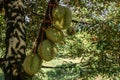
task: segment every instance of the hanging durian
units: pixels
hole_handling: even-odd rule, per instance
[[[0,13],[4,16],[5,15],[5,11],[3,7],[0,11]]]
[[[69,27],[72,20],[72,13],[70,9],[64,6],[58,5],[55,9],[54,7],[52,12],[53,22],[53,26],[57,29],[59,30],[68,28]]]
[[[63,32],[58,30],[54,28],[47,28],[47,30],[45,30],[46,34],[46,37],[51,41],[54,43],[57,43],[62,41],[64,37],[64,36]]]
[[[3,6],[4,5],[3,1],[0,1],[0,14],[5,15],[5,10]]]
[[[43,60],[48,61],[52,60],[54,58],[57,51],[57,49],[53,43],[48,40],[44,40],[39,46],[39,47],[38,51],[40,56]]]
[[[76,33],[76,29],[73,27],[69,27],[67,30],[67,34],[70,35],[74,35]]]
[[[38,54],[31,54],[33,55],[28,55],[25,59],[23,63],[23,67],[26,73],[30,74],[28,75],[33,75],[37,72],[38,72],[41,67],[42,63],[42,59],[40,58]]]

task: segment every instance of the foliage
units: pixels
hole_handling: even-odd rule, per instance
[[[64,44],[58,44],[58,48],[59,50],[58,55],[64,57],[72,57],[70,58],[78,57],[83,59],[80,61],[85,63],[81,64],[83,63],[79,63],[84,66],[85,64],[89,64],[85,67],[88,67],[94,69],[96,70],[94,71],[98,71],[102,73],[108,73],[112,72],[110,70],[114,69],[114,67],[119,68],[119,64],[120,50],[119,51],[120,45],[119,47],[120,40],[119,35],[120,35],[119,16],[119,12],[120,8],[115,6],[119,5],[115,2],[107,2],[106,4],[106,1],[98,3],[97,1],[93,2],[88,1],[88,2],[84,3],[84,6],[75,8],[76,10],[77,11],[73,14],[74,18],[73,19],[85,22],[87,23],[83,23],[73,24],[71,25],[76,27],[74,28],[77,28],[79,32],[78,32],[74,35],[66,38]],[[113,80],[116,77],[112,77]],[[91,4],[93,5],[88,5],[88,3]],[[79,10],[80,12],[80,13],[78,12]],[[87,70],[89,70],[88,68]],[[114,73],[114,70],[113,71]]]
[[[99,80],[97,79],[102,80],[108,80],[112,79],[119,80],[120,76],[119,77],[120,72],[119,74],[119,68],[113,68],[115,69],[105,73],[98,72],[97,70],[91,68],[81,67],[80,68],[79,64],[75,65],[72,65],[72,63],[66,63],[66,65],[65,64],[61,65],[61,67],[64,66],[63,68],[56,68],[49,71],[46,72],[48,73],[46,73],[48,77],[49,78],[45,80],[57,80],[55,79],[60,80],[78,80],[76,79],[81,80]],[[70,64],[70,67],[64,68],[66,66],[69,66]]]

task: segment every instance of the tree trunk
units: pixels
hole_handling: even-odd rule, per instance
[[[22,0],[4,0],[3,2],[3,6],[5,10],[5,19],[7,24],[6,37],[5,41],[6,45],[6,51],[5,55],[3,59],[0,58],[0,67],[1,65],[5,76],[5,80],[26,80],[31,77],[29,76],[24,72],[22,64],[24,60],[26,55],[25,56],[26,40],[25,29],[24,12],[24,4],[23,6]],[[49,5],[48,3],[48,8],[47,8],[45,17],[44,18],[43,22],[41,26],[45,28],[49,27],[51,25],[52,11],[53,7],[56,7],[58,2],[60,1],[58,0],[50,0]],[[40,30],[37,40],[36,45],[33,51],[34,52],[36,53],[37,52],[37,48],[39,44],[41,41],[42,32],[42,28],[40,28]],[[45,39],[45,38],[46,37],[42,38]]]
[[[22,67],[22,64],[25,57],[26,40],[25,33],[24,12],[24,6],[21,0],[4,0],[4,4],[5,14],[5,18],[7,25],[6,37],[5,41],[6,45],[6,52],[4,58],[4,66],[2,68],[5,76],[5,80],[26,80],[24,76],[24,74],[25,76],[24,71]]]

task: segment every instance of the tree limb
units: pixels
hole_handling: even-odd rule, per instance
[[[44,32],[43,28],[46,29],[51,25],[52,11],[52,9],[58,5],[58,2],[61,0],[50,0],[48,4],[48,6],[46,10],[45,17],[44,15],[43,21],[41,25],[37,39],[36,38],[34,43],[35,43],[33,46],[33,53],[39,53],[37,52],[38,46],[42,41],[46,39],[45,30]],[[56,1],[57,1],[57,2],[56,3]]]
[[[4,59],[2,58],[0,58],[0,67],[2,68],[3,67]]]

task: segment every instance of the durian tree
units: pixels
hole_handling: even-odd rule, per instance
[[[39,57],[36,55],[34,57],[34,55],[26,57],[25,48],[26,50],[26,36],[25,19],[26,15],[25,14],[26,10],[24,4],[25,3],[21,0],[4,0],[0,1],[0,9],[2,13],[4,9],[5,13],[3,15],[5,19],[6,24],[7,24],[5,44],[6,44],[6,50],[4,55],[3,58],[0,58],[0,67],[1,67],[3,71],[5,76],[5,80],[25,80],[29,78],[31,74],[32,77],[36,71],[40,65],[41,64],[38,64],[43,62],[39,62]],[[51,25],[50,17],[48,16],[51,16],[53,6],[56,5],[57,5],[58,1],[56,0],[50,0],[46,9],[46,14],[44,16],[43,21],[41,26],[44,28],[46,28]],[[40,42],[45,39],[45,37],[42,33],[42,29],[40,26],[39,34],[35,43],[33,47],[33,49],[32,53],[36,54],[37,53],[37,49]],[[28,2],[26,3],[34,5],[32,3],[28,1]],[[27,9],[31,8],[30,7],[29,8],[27,4]],[[32,64],[34,66],[31,68]],[[33,62],[34,60],[35,62],[35,63]],[[40,39],[43,38],[42,40]],[[37,60],[38,62],[36,62]],[[34,67],[34,71],[33,69]]]
[[[58,55],[60,54],[69,57],[79,57],[84,54],[83,53],[87,55],[87,57],[94,54],[100,59],[97,60],[101,60],[103,57],[103,55],[109,57],[111,60],[107,62],[111,64],[110,61],[113,60],[117,62],[118,65],[119,55],[120,57],[119,45],[120,41],[119,36],[120,32],[119,23],[119,17],[120,4],[119,0],[91,0],[62,0],[59,2],[63,5],[66,5],[70,7],[72,11],[72,24],[71,26],[76,28],[78,31],[75,35],[69,36],[69,37],[65,39],[65,45],[58,45],[59,49]],[[13,57],[13,61],[9,62],[11,61],[8,60],[9,63],[6,63],[6,65],[11,64],[11,62],[15,63],[15,65],[5,70],[5,74],[6,80],[23,80],[25,79],[21,79],[23,74],[21,75],[17,74],[19,71],[17,71],[19,68],[21,74],[21,72],[24,73],[23,69],[21,69],[22,67],[21,63],[22,63],[26,55],[24,54],[37,53],[37,48],[41,41],[40,37],[37,36],[41,36],[41,28],[44,24],[44,19],[49,19],[50,14],[47,14],[49,10],[48,7],[48,3],[53,1],[53,3],[58,0],[8,0],[0,0],[0,8],[2,8],[2,6],[1,2],[4,1],[5,12],[5,16],[3,10],[1,15],[0,13],[0,27],[1,25],[0,32],[0,56],[2,57],[7,56],[4,58],[8,59],[8,55]],[[13,42],[17,44],[16,36],[17,36],[16,29],[12,26],[19,26],[21,30],[24,26],[26,30],[26,32],[22,33],[22,34],[26,34],[26,41],[23,41],[24,45],[20,50],[23,49],[22,53],[22,57],[19,61],[19,57],[20,57],[17,53],[21,54],[18,48],[18,52],[15,51],[17,50],[12,49],[11,48],[12,52],[9,52],[8,48],[8,43],[12,44]],[[18,12],[18,13],[21,17],[20,19],[24,18],[26,19],[21,22],[20,22],[19,21],[19,16],[17,20],[16,23],[20,23],[18,24],[13,25],[11,21],[7,21],[13,18],[17,18],[13,12]],[[10,41],[6,39],[5,41],[5,33],[9,32],[12,34],[7,34],[6,38],[10,39]],[[14,75],[19,75],[20,76],[15,76],[16,78],[13,79],[14,76],[10,74],[15,71]],[[46,28],[50,25],[52,24],[50,23],[45,22]],[[0,60],[0,66],[2,66],[3,62],[2,64],[3,59],[1,59]],[[25,35],[24,36],[24,37],[19,34],[22,37],[19,37],[25,40]],[[18,11],[16,11],[16,7],[20,7]],[[94,61],[96,57],[94,57],[91,62],[93,62]],[[98,61],[99,65],[103,62]],[[7,71],[12,68],[11,72]],[[10,3],[10,7],[8,7],[8,3]],[[14,58],[17,54],[17,58],[18,59]],[[13,37],[11,37],[11,35],[16,35]],[[14,23],[16,19],[14,19],[13,21]],[[44,39],[46,39],[46,36],[44,36]],[[66,1],[71,1],[69,2],[64,2]],[[105,54],[100,54],[103,52]],[[23,6],[18,6],[18,5],[22,5]],[[28,45],[26,47],[25,43],[26,44]],[[27,77],[27,74],[24,76]],[[13,14],[9,14],[12,12]],[[12,18],[11,17],[11,15],[13,15]],[[14,62],[18,61],[18,63]],[[20,65],[19,67],[18,69],[18,65]],[[8,9],[10,9],[10,12],[9,11]],[[16,42],[12,41],[15,40]],[[14,7],[11,6],[14,5]],[[6,41],[6,43],[3,42]],[[14,47],[14,45],[11,46]],[[22,25],[20,24],[23,23]],[[26,53],[25,51],[26,48]]]

